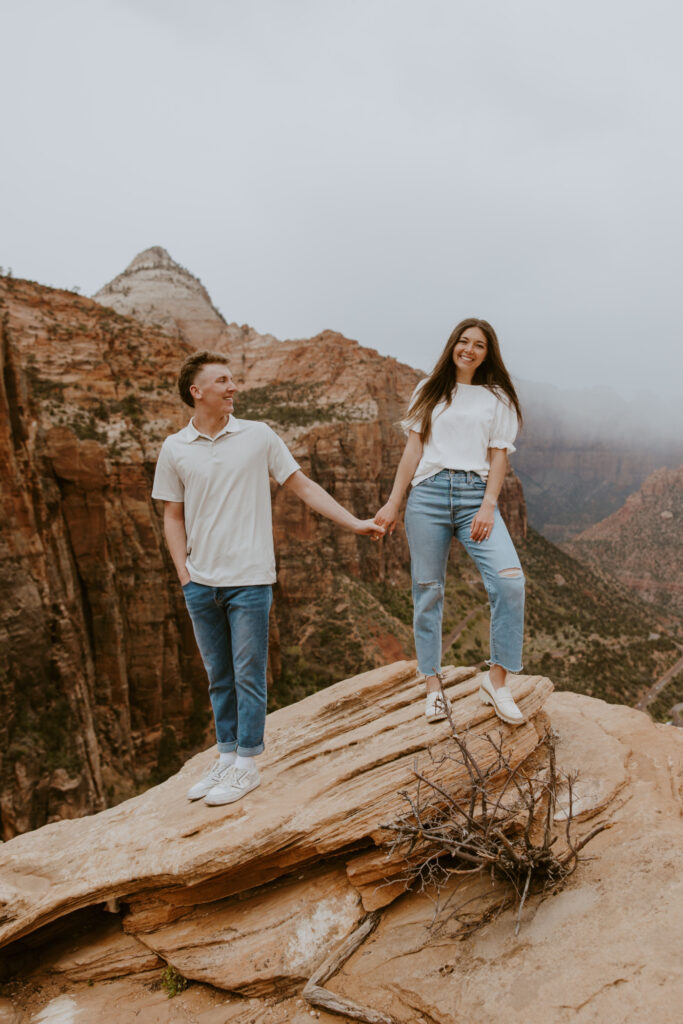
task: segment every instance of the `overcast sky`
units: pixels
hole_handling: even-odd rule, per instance
[[[611,385],[627,396],[641,388],[674,394],[683,372],[681,232],[682,9],[678,0],[493,0],[22,0],[0,4],[2,117],[0,176],[0,263],[22,277],[91,294],[122,270],[139,250],[158,244],[203,280],[224,317],[282,337],[307,337],[327,327],[428,370],[456,321],[468,315],[487,317],[497,328],[509,369],[518,376],[568,387]]]

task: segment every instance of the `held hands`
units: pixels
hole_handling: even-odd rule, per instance
[[[471,539],[478,543],[488,539],[490,537],[494,522],[495,503],[490,504],[484,501],[472,521],[470,533]]]
[[[372,541],[377,541],[383,538],[385,531],[384,526],[376,524],[376,520],[368,519],[366,520],[356,520],[356,526],[353,531],[360,535],[370,535]]]
[[[388,534],[392,534],[396,527],[399,515],[399,506],[390,499],[376,514],[374,518],[374,522],[385,529]]]

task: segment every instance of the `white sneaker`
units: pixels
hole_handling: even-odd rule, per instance
[[[240,769],[232,765],[217,784],[213,786],[205,796],[205,803],[212,806],[225,804],[234,802],[242,798],[247,793],[260,785],[260,777],[256,767]]]
[[[439,691],[427,692],[425,704],[425,716],[429,722],[435,722],[448,718],[445,706],[448,698]],[[450,710],[450,702],[448,706]]]
[[[517,725],[525,721],[524,716],[516,704],[509,689],[505,686],[497,689],[493,686],[488,673],[480,686],[479,695],[484,704],[492,705],[498,717],[508,724]]]
[[[224,776],[231,766],[223,763],[218,759],[204,777],[196,783],[188,790],[187,794],[188,800],[196,800],[203,797],[215,786],[222,780]]]

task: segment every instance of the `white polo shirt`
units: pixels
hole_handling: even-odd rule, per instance
[[[210,586],[241,586],[274,583],[276,579],[269,474],[281,485],[300,467],[284,443],[266,423],[239,419],[231,415],[225,427],[214,439],[199,432],[192,421],[184,428],[164,440],[156,467],[152,496],[156,499],[183,503],[187,543],[186,566],[193,582]]]

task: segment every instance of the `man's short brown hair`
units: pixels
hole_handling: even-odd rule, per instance
[[[180,368],[178,380],[178,391],[183,402],[194,409],[194,399],[190,391],[190,387],[194,382],[199,371],[206,364],[219,364],[228,365],[228,358],[223,354],[207,351],[199,351],[186,358]]]

